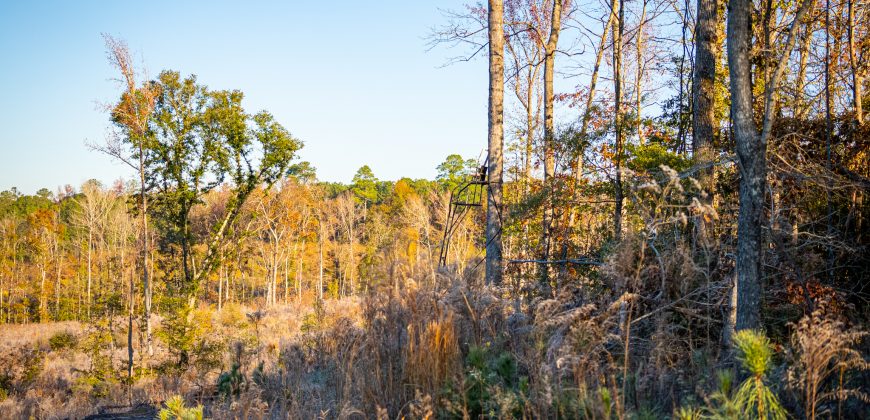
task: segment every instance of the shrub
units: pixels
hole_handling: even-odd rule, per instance
[[[207,370],[220,365],[220,352],[223,344],[214,338],[214,328],[210,311],[206,309],[192,309],[183,301],[176,299],[174,306],[170,308],[156,335],[165,343],[169,349],[177,358],[177,368],[183,368],[189,366],[192,362]]]
[[[528,388],[527,377],[518,377],[516,362],[511,354],[507,352],[495,354],[483,347],[474,346],[470,349],[466,359],[466,380],[464,397],[467,404],[468,414],[473,418],[486,417],[499,418],[519,416],[522,412],[523,404]]]
[[[93,398],[99,398],[106,397],[109,392],[109,384],[117,380],[117,373],[113,369],[111,357],[112,336],[109,331],[107,322],[102,321],[92,327],[81,343],[81,350],[90,357],[90,366],[83,376],[78,377],[74,386],[76,391],[89,394]]]
[[[63,331],[55,334],[49,339],[49,343],[50,347],[53,351],[61,351],[67,349],[71,349],[75,348],[78,344],[78,338],[72,333],[68,331]]]
[[[42,373],[44,368],[44,353],[38,349],[26,347],[21,347],[0,358],[0,401],[4,400],[7,396],[17,393],[24,393]]]
[[[223,397],[227,399],[235,398],[239,395],[244,378],[240,370],[240,365],[234,362],[229,372],[222,372],[218,378],[217,385],[218,393]]]

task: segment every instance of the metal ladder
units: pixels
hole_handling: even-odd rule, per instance
[[[478,167],[477,173],[472,176],[464,182],[458,185],[451,190],[449,209],[440,250],[439,261],[439,267],[445,267],[447,264],[447,259],[451,237],[466,215],[471,207],[482,207],[483,203],[484,191],[488,185],[487,172],[487,164]]]

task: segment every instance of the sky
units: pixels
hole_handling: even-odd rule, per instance
[[[439,9],[461,10],[463,1],[447,0],[318,1],[106,1],[0,1],[0,133],[0,191],[14,187],[29,195],[43,187],[53,191],[66,184],[76,187],[92,177],[106,184],[133,175],[127,167],[85,146],[104,141],[111,123],[102,106],[118,99],[121,88],[106,55],[102,32],[126,41],[138,64],[152,77],[166,68],[194,75],[211,89],[239,89],[246,95],[243,104],[249,113],[267,110],[304,145],[299,157],[316,167],[319,180],[349,182],[359,167],[368,164],[379,179],[434,178],[437,164],[455,152],[476,159],[486,147],[487,121],[487,71],[485,58],[445,66],[449,59],[463,52],[440,47],[427,52],[427,37],[432,27],[446,22]]]

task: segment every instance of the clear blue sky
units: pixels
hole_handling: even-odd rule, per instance
[[[246,108],[250,113],[266,108],[295,136],[306,142],[300,156],[314,165],[321,180],[347,182],[361,165],[368,164],[380,179],[434,177],[436,165],[452,152],[476,158],[486,145],[486,63],[484,59],[442,67],[447,58],[460,52],[440,48],[426,53],[426,37],[431,27],[445,21],[439,9],[460,9],[463,2],[454,0],[311,1],[145,1],[36,1],[0,1],[0,93],[0,191],[16,186],[24,193],[69,184],[77,187],[91,177],[107,183],[130,174],[127,168],[85,147],[85,141],[102,142],[109,126],[108,116],[98,105],[117,99],[120,87],[111,80],[115,75],[107,60],[101,32],[125,39],[138,61],[143,62],[152,77],[165,68],[198,75],[200,81],[215,89],[242,89]]]

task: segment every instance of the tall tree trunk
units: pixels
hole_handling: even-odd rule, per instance
[[[718,34],[718,0],[697,0],[697,19],[695,29],[695,53],[693,83],[693,137],[692,142],[694,159],[697,164],[706,163],[712,161],[714,157],[713,142],[714,136],[718,129],[715,119],[715,90],[716,64],[718,60],[721,43]],[[700,171],[700,181],[708,193],[712,193],[712,169]]]
[[[859,125],[863,123],[863,108],[862,104],[863,88],[863,77],[856,52],[855,25],[855,0],[848,0],[848,51],[853,83],[852,96],[856,119]]]
[[[88,227],[87,258],[87,287],[86,291],[87,301],[87,317],[89,321],[91,318],[91,296],[92,274],[92,240],[93,236],[92,231],[92,227]]]
[[[489,0],[488,28],[489,48],[489,106],[488,129],[488,183],[486,229],[486,269],[485,278],[487,284],[500,285],[502,281],[502,246],[501,239],[502,225],[501,212],[502,200],[503,158],[503,108],[504,86],[504,45],[503,4],[502,0]]]
[[[60,322],[60,306],[61,292],[60,294],[61,282],[62,255],[58,241],[56,238],[54,244],[55,249],[56,265],[55,290],[55,320]],[[0,315],[2,315],[2,290],[0,290]]]
[[[771,131],[777,86],[782,75],[795,42],[798,23],[807,12],[814,0],[804,0],[792,21],[785,48],[767,82],[764,94],[764,111],[761,134],[758,133],[754,120],[750,52],[752,40],[751,17],[752,0],[729,0],[728,7],[727,40],[727,53],[730,72],[732,129],[735,142],[740,179],[736,275],[736,295],[732,309],[735,330],[757,328],[761,325],[760,310],[762,295],[762,268],[761,264],[764,203],[766,184],[766,144]]]
[[[126,276],[127,270],[125,260],[124,243],[125,239],[121,241],[120,258],[120,272],[122,281],[126,277],[128,277],[128,323],[127,342],[128,364],[127,369],[128,379],[132,380],[133,374],[134,359],[133,336],[134,300],[134,276],[130,275]]]
[[[224,257],[222,253],[221,260],[221,264],[218,270],[218,309],[219,313],[222,309],[223,301],[223,288],[225,268]]]
[[[761,249],[764,194],[766,183],[766,147],[759,137],[754,121],[750,53],[752,37],[750,14],[753,6],[751,0],[728,0],[727,51],[730,73],[732,129],[735,142],[740,176],[736,276],[735,320],[735,330],[756,328],[760,326],[761,276]]]
[[[320,233],[319,235],[319,274],[318,291],[317,295],[319,300],[323,301],[323,284],[324,262],[323,247],[324,249],[324,236],[325,232],[323,226],[322,220],[318,220]]]
[[[300,247],[297,269],[296,268],[297,298],[297,302],[301,303],[302,295],[302,278],[303,262],[303,258],[305,246],[305,241],[303,240]]]
[[[614,79],[615,116],[614,120],[615,130],[615,166],[614,187],[615,191],[614,228],[614,235],[617,239],[621,238],[622,230],[623,193],[622,178],[622,158],[624,142],[624,124],[622,112],[622,53],[624,26],[624,0],[619,0],[619,8],[618,17],[614,25],[614,52],[613,57]]]
[[[292,254],[288,254],[290,255],[285,255],[284,262],[284,305],[288,305],[289,301],[289,261]],[[294,249],[296,246],[294,243]]]
[[[44,322],[47,318],[47,300],[48,296],[45,287],[48,267],[47,266],[47,258],[43,258],[43,262],[40,265],[41,280],[40,281],[40,299],[39,308],[40,322]]]
[[[352,206],[353,213],[349,219],[348,223],[349,241],[349,271],[350,293],[352,296],[355,292],[355,270],[356,266],[355,262],[354,245],[354,231],[353,226],[355,217],[355,213],[356,209],[355,204],[351,204]]]
[[[799,54],[798,72],[796,81],[795,98],[795,117],[798,119],[805,119],[809,107],[806,98],[806,76],[807,66],[813,34],[813,21],[809,20],[806,24],[805,31]]]
[[[643,39],[643,30],[646,17],[648,0],[643,0],[641,13],[637,30],[636,51],[636,64],[635,87],[635,107],[638,141],[640,145],[644,144],[643,127],[641,119],[642,109],[642,78],[644,71],[643,48],[644,48]]]
[[[554,92],[553,81],[554,75],[555,55],[561,28],[562,0],[554,0],[552,7],[549,37],[545,46],[544,77],[544,190],[545,196],[542,229],[542,239],[543,249],[542,262],[539,267],[542,281],[548,281],[549,275],[549,265],[545,262],[550,259],[551,252],[554,211],[552,199],[553,194],[555,170],[554,131]]]
[[[278,261],[277,250],[273,249],[272,263],[271,282],[271,300],[270,304],[274,306],[277,302],[277,295],[278,273]]]
[[[149,251],[148,220],[148,204],[146,188],[144,138],[140,137],[138,143],[139,158],[138,161],[138,170],[140,185],[140,200],[141,212],[140,216],[141,220],[140,257],[144,298],[143,302],[145,329],[145,344],[148,356],[153,356],[152,333],[151,319],[152,297],[152,292],[148,261]]]
[[[539,67],[535,67],[534,70],[530,67],[527,74],[527,88],[525,97],[526,107],[526,134],[524,156],[524,166],[523,170],[524,180],[524,193],[527,197],[530,191],[531,169],[531,164],[534,139],[536,128],[536,119],[539,118],[539,108],[536,109],[533,104],[534,84],[537,79]]]

